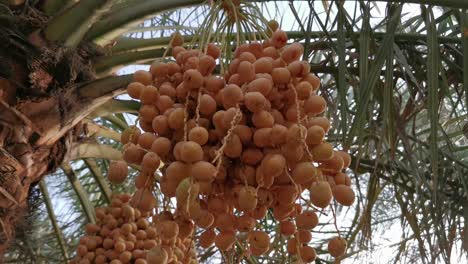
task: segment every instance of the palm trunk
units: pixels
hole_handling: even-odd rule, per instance
[[[72,144],[80,140],[84,128],[79,122],[97,108],[121,92],[130,80],[129,76],[112,77],[96,80],[89,61],[100,52],[97,47],[87,44],[74,49],[68,48],[45,41],[32,25],[20,24],[16,27],[13,21],[25,21],[15,16],[10,16],[11,24],[6,23],[0,24],[0,254],[1,256],[13,238],[16,224],[21,220],[19,216],[28,208],[27,199],[30,187],[35,185],[47,174],[55,170],[62,162]]]

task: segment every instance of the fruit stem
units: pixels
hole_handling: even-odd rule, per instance
[[[337,226],[336,216],[335,211],[333,206],[329,206],[331,207],[331,209],[333,216],[334,221],[334,225],[339,237],[341,237],[340,232]]]
[[[230,129],[229,129],[227,134],[223,139],[223,143],[219,149],[218,149],[216,157],[212,160],[212,163],[218,161],[217,166],[218,171],[221,164],[222,159],[221,159],[223,151],[228,141],[231,137],[234,129],[240,121],[242,116],[241,111],[239,105],[236,105],[236,113],[232,120],[230,124]]]
[[[188,91],[186,98],[186,100],[184,108],[184,137],[184,141],[187,141],[188,133],[187,119],[188,115],[188,105],[189,101],[190,91]]]

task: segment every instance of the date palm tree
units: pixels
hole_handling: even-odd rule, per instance
[[[351,152],[354,158],[349,172],[354,178],[358,201],[349,212],[336,206],[340,228],[351,245],[345,258],[361,260],[370,252],[377,252],[386,229],[395,225],[399,226],[397,243],[385,246],[398,252],[387,260],[396,262],[449,263],[455,254],[466,254],[456,248],[462,245],[467,251],[468,242],[463,233],[467,226],[468,210],[468,119],[468,2],[460,0],[361,1],[280,1],[246,0],[261,11],[267,19],[279,20],[291,39],[304,44],[304,57],[322,80],[321,94],[328,101],[327,117],[333,122],[328,141]],[[120,97],[132,76],[116,72],[125,65],[145,65],[152,60],[163,57],[172,32],[180,31],[188,42],[203,31],[205,17],[210,15],[209,6],[198,0],[149,1],[141,0],[0,0],[0,248],[5,254],[4,262],[38,263],[62,262],[71,257],[84,223],[94,221],[93,207],[108,203],[112,191],[131,191],[131,182],[124,186],[110,186],[105,177],[107,161],[120,158],[119,132],[129,126],[140,105],[136,102]],[[288,261],[284,248],[284,239],[276,235],[277,253],[263,257],[244,259],[250,263],[283,263]],[[318,231],[314,244],[318,249],[320,263],[331,262],[325,253],[329,223]],[[202,262],[215,261],[220,255],[212,248],[199,252]],[[266,220],[261,227],[275,234],[276,226]]]

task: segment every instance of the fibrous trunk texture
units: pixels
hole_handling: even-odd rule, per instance
[[[122,91],[118,88],[100,93],[94,87],[91,95],[85,87],[95,79],[90,64],[91,58],[101,54],[98,47],[86,44],[74,49],[64,47],[59,43],[51,43],[44,40],[40,31],[41,24],[47,21],[47,17],[43,17],[37,12],[23,12],[21,14],[1,15],[0,32],[0,260],[15,234],[15,228],[28,208],[27,198],[31,186],[35,185],[47,174],[55,170],[62,162],[71,144],[79,141],[83,131],[80,121],[94,109]]]

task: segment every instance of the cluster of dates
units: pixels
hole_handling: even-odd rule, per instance
[[[101,264],[107,263],[116,264],[124,264],[128,263],[143,264],[184,263],[191,264],[198,263],[193,241],[190,237],[190,230],[179,229],[179,224],[174,221],[172,215],[166,214],[152,216],[150,212],[143,212],[131,205],[130,200],[132,196],[128,194],[114,194],[110,206],[95,209],[96,219],[96,224],[88,223],[85,228],[85,235],[80,238],[76,251],[76,256],[69,264],[85,264],[90,263]]]
[[[305,263],[316,259],[316,252],[309,244],[312,238],[311,230],[319,224],[317,212],[329,206],[333,199],[345,206],[350,206],[355,200],[350,179],[344,172],[352,158],[345,152],[336,150],[324,139],[331,126],[329,120],[321,115],[326,109],[326,100],[316,93],[320,85],[320,79],[311,72],[308,62],[300,60],[303,54],[303,46],[298,43],[287,44],[288,38],[284,31],[276,29],[268,40],[240,45],[235,51],[228,67],[223,75],[214,74],[222,51],[211,42],[201,50],[187,50],[181,46],[183,41],[173,40],[172,55],[175,61],[164,63],[159,61],[152,64],[149,71],[136,71],[133,81],[127,88],[128,95],[140,101],[139,128],[135,126],[123,132],[121,140],[124,145],[123,160],[112,162],[109,169],[109,179],[116,184],[124,181],[128,173],[128,165],[139,166],[140,172],[135,181],[137,191],[129,202],[141,212],[152,212],[165,221],[176,223],[183,236],[179,239],[193,238],[195,227],[204,230],[196,240],[201,247],[215,246],[223,251],[228,251],[238,242],[239,235],[247,237],[247,252],[257,256],[273,251],[269,235],[256,225],[270,210],[279,227],[279,232],[288,238],[287,251]],[[346,252],[346,240],[336,236],[328,243],[331,256],[338,257]],[[158,201],[153,192],[156,186],[164,196],[163,202]],[[167,206],[172,197],[178,202],[175,210]],[[167,250],[158,244],[158,253]],[[158,170],[162,176],[156,176]]]

